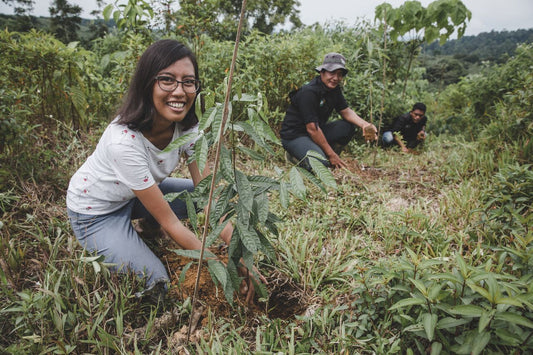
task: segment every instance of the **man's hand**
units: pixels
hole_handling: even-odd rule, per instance
[[[378,137],[377,135],[377,131],[376,127],[372,124],[369,124],[364,127],[363,128],[363,134],[364,138],[367,142],[370,141],[377,141]]]
[[[333,168],[347,168],[347,166],[345,162],[335,153],[334,153],[328,157],[328,159],[330,163]]]
[[[425,131],[421,130],[423,131],[418,132],[417,136],[417,140],[421,141],[424,140],[425,140],[426,136],[426,135]]]

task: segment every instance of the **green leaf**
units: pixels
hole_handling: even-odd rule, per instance
[[[261,243],[259,237],[255,231],[248,228],[244,225],[237,221],[236,225],[239,233],[240,238],[243,244],[247,250],[254,254],[258,252],[257,251],[261,249]]]
[[[175,250],[170,250],[172,251],[178,255],[186,257],[193,259],[200,259],[200,250],[193,250],[177,249],[173,249]],[[216,255],[214,254],[210,251],[206,249],[203,256],[205,261],[208,258],[216,258]]]
[[[440,259],[428,259],[422,261],[419,266],[420,269],[427,269],[433,266],[440,265],[441,265],[447,262],[447,261]]]
[[[443,288],[444,284],[437,284],[431,286],[428,291],[428,296],[429,300],[436,300],[441,294],[442,286]]]
[[[430,355],[437,355],[441,354],[443,346],[441,343],[437,342],[433,342],[431,345],[431,350]]]
[[[318,187],[325,193],[327,192],[326,188],[325,188],[323,183],[314,175],[307,170],[303,168],[297,167],[301,175],[306,178],[314,184],[314,185]]]
[[[476,336],[473,342],[473,346],[472,348],[471,355],[475,355],[480,354],[489,342],[491,338],[491,334],[488,332],[482,332]]]
[[[463,316],[470,317],[481,317],[482,314],[484,310],[483,308],[475,305],[457,305],[459,306],[452,307],[450,310],[451,313]]]
[[[480,319],[479,320],[479,324],[478,329],[480,333],[486,328],[492,319],[496,311],[496,310],[492,309],[494,310],[488,311],[484,310],[481,315]]]
[[[389,310],[393,310],[409,306],[416,305],[420,305],[425,304],[426,301],[424,299],[416,298],[408,298],[399,301],[389,308]]]
[[[251,213],[253,206],[253,199],[254,197],[250,183],[247,178],[245,174],[238,170],[235,171],[236,185],[239,196],[239,202]]]
[[[189,143],[193,142],[196,137],[198,136],[198,132],[190,132],[172,141],[163,151],[164,152],[168,152],[181,147],[186,144]]]
[[[462,276],[465,280],[468,279],[469,275],[468,268],[465,262],[460,253],[457,253],[456,257],[456,261],[459,267],[459,270]]]
[[[254,205],[256,208],[257,215],[259,222],[263,224],[267,220],[269,211],[269,202],[268,197],[266,193],[262,193],[255,198]]]
[[[210,127],[218,113],[220,108],[219,103],[215,106],[211,107],[205,111],[201,118],[199,122],[199,131],[203,131],[207,130],[208,127]]]
[[[234,175],[233,177],[234,172],[231,155],[230,151],[225,147],[222,144],[221,148],[220,157],[220,171],[225,180],[226,179],[229,183],[234,183]]]
[[[218,225],[211,231],[207,237],[206,242],[206,248],[209,248],[218,237],[229,221],[229,218],[222,223]]]
[[[518,346],[522,343],[522,339],[516,334],[513,333],[506,329],[500,328],[499,328],[495,330],[495,334],[505,343],[503,344],[514,346]]]
[[[454,328],[468,323],[472,320],[471,319],[467,319],[461,318],[463,319],[458,319],[450,317],[446,317],[439,320],[436,326],[437,329],[445,329]]]
[[[281,182],[280,185],[280,203],[284,209],[288,208],[289,200],[289,194],[287,186],[287,184],[283,182]]]
[[[409,281],[414,284],[415,287],[421,292],[424,297],[428,297],[428,293],[427,289],[422,280],[409,278]]]
[[[434,336],[435,329],[438,319],[437,315],[436,314],[424,313],[422,316],[422,323],[427,336],[429,341],[432,341]]]
[[[105,22],[108,22],[112,14],[113,8],[114,10],[114,6],[113,4],[109,4],[104,8],[102,13],[104,18]]]
[[[338,188],[334,177],[330,170],[322,164],[320,160],[316,159],[318,158],[323,160],[324,158],[317,153],[312,151],[308,151],[306,155],[313,171],[317,176],[325,185],[335,189]]]
[[[507,312],[500,312],[502,313],[497,313],[494,318],[498,320],[502,320],[513,324],[522,326],[530,328],[533,328],[533,321],[525,317],[515,313]]]
[[[197,216],[196,207],[190,195],[191,194],[186,194],[185,197],[187,213],[191,224],[195,232],[197,231]]]
[[[257,99],[258,98],[254,95],[243,93],[239,94],[241,95],[234,95],[233,100],[233,101],[248,102],[255,102]]]
[[[204,171],[205,166],[207,162],[207,158],[209,150],[207,138],[203,135],[196,141],[194,148],[194,154],[198,168],[200,172]]]
[[[237,149],[239,149],[239,150],[253,159],[257,161],[265,161],[265,156],[261,154],[261,153],[249,148],[241,146],[238,146]]]
[[[486,298],[490,303],[494,303],[494,301],[489,294],[489,292],[484,288],[474,284],[473,282],[468,282],[468,286],[474,291],[478,293],[482,296]]]
[[[214,143],[217,143],[220,137],[220,133],[222,129],[226,130],[227,127],[222,127],[223,115],[224,109],[222,105],[222,104],[217,103],[216,108],[216,110],[212,113],[214,114],[212,126],[212,131],[214,135]],[[229,110],[228,117],[231,117],[231,104],[230,102],[228,109]]]
[[[191,262],[187,263],[183,268],[180,274],[178,282],[178,287],[180,287],[184,283],[186,278],[186,274],[189,269],[193,264],[192,260]]]
[[[221,261],[217,260],[213,260],[211,258],[208,262],[209,271],[215,276],[217,281],[221,284],[224,289],[226,285],[228,280],[228,276],[225,268]]]
[[[303,200],[305,199],[306,195],[306,189],[303,180],[296,167],[292,167],[290,171],[290,180],[292,189],[291,190],[294,194],[294,195]]]
[[[522,307],[524,303],[517,299],[508,297],[501,297],[503,298],[499,298],[496,300],[496,304],[503,304],[512,305],[518,307]]]

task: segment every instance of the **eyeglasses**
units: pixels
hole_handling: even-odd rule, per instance
[[[154,77],[158,84],[161,90],[168,92],[172,92],[177,88],[179,84],[182,84],[183,91],[190,94],[195,93],[199,90],[201,84],[200,80],[194,79],[189,79],[182,81],[177,80],[170,76],[166,76],[161,76]]]

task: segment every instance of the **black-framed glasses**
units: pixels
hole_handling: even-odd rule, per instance
[[[200,80],[194,79],[188,79],[180,81],[170,76],[163,75],[155,77],[161,90],[168,92],[172,92],[177,88],[179,84],[182,84],[183,91],[190,94],[195,93],[199,90],[200,86]]]

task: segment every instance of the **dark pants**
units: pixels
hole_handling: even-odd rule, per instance
[[[285,150],[301,164],[299,165],[309,170],[311,170],[308,160],[305,156],[309,150],[313,150],[324,158],[319,160],[326,166],[329,167],[330,165],[329,161],[322,149],[308,136],[302,136],[291,140],[281,139],[282,144]],[[337,154],[348,144],[355,134],[355,125],[342,119],[326,124],[322,130],[325,137],[329,144]]]

